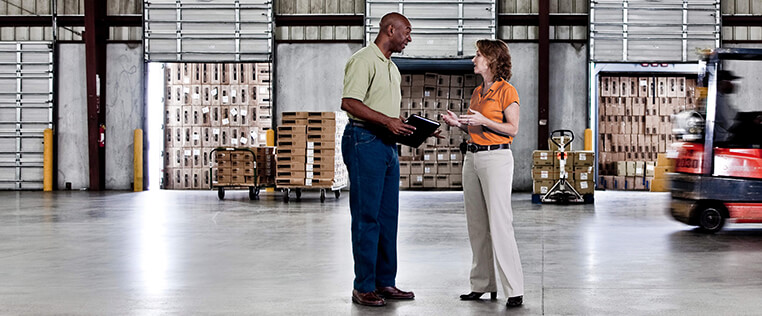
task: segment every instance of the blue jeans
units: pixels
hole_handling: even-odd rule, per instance
[[[342,140],[342,154],[349,173],[350,189],[351,231],[355,274],[354,289],[363,293],[374,291],[378,287],[395,286],[397,263],[396,243],[398,227],[399,189],[399,165],[396,144],[385,143],[365,128],[354,126],[350,123],[346,128]]]

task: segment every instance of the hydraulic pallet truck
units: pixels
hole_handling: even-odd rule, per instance
[[[558,148],[556,157],[559,168],[559,180],[544,194],[537,194],[533,195],[533,203],[560,203],[564,204],[569,203],[593,203],[593,195],[590,194],[582,195],[578,193],[568,180],[570,179],[569,174],[566,170],[567,158],[569,158],[569,153],[567,149],[574,139],[574,133],[570,130],[556,130],[551,132],[550,139]],[[554,136],[560,136],[557,141]],[[564,136],[571,135],[568,139]]]

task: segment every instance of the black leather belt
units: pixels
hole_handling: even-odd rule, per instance
[[[471,143],[466,144],[466,150],[471,152],[474,153],[481,151],[487,151],[505,149],[510,149],[510,144],[506,144],[484,145],[479,145]]]
[[[352,126],[354,126],[369,129],[373,127],[374,126],[370,124],[363,121],[359,121],[350,119],[349,121]]]

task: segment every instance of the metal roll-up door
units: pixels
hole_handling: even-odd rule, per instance
[[[496,38],[496,2],[492,0],[476,0],[472,1],[458,0],[370,0],[366,2],[365,35],[366,45],[374,40],[379,30],[380,19],[388,12],[399,12],[403,14],[410,20],[413,31],[412,36],[413,40],[403,52],[401,56],[412,57],[462,57],[476,54],[474,44],[476,40],[484,38]]]
[[[223,62],[270,61],[272,51],[272,1],[262,0],[145,0],[144,5],[144,38],[145,60],[159,62],[202,62],[206,61]]]
[[[591,60],[595,62],[649,62],[653,61],[668,62],[685,62],[698,60],[698,50],[719,48],[720,40],[720,0],[665,0],[661,1],[643,0],[592,0],[590,8],[590,49]]]
[[[53,110],[52,106],[53,92],[53,63],[52,42],[0,42],[0,190],[33,190],[42,189],[43,179],[43,131],[47,128],[53,128]]]

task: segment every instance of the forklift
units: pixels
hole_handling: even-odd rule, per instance
[[[727,221],[737,223],[762,223],[762,106],[758,102],[753,111],[737,112],[730,123],[723,116],[732,105],[724,98],[729,91],[723,91],[723,86],[729,80],[739,79],[723,68],[725,60],[744,61],[757,61],[762,68],[762,49],[739,49],[719,48],[701,56],[699,63],[696,110],[684,111],[673,116],[673,134],[680,140],[672,145],[672,156],[675,160],[675,172],[668,175],[671,183],[671,203],[669,212],[673,218],[688,225],[697,226],[700,232],[713,233],[720,231]]]

